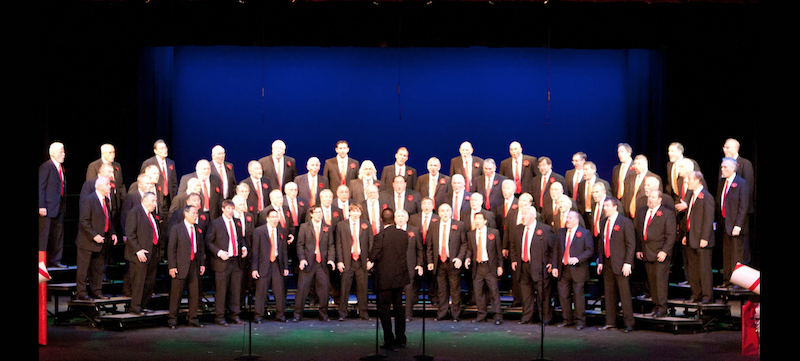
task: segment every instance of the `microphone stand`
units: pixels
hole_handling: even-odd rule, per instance
[[[361,358],[360,360],[369,361],[374,361],[386,359],[386,355],[381,354],[379,351],[379,332],[380,318],[380,314],[376,318],[375,341],[375,351],[374,353]],[[375,278],[377,281],[377,269],[373,265],[373,269],[375,273]],[[376,296],[376,305],[378,301]],[[378,310],[379,313],[381,312]]]
[[[260,358],[259,356],[252,354],[252,326],[253,318],[252,316],[248,322],[248,354],[235,358],[235,360],[245,360],[243,361],[252,360],[256,360]],[[254,292],[250,286],[248,288],[248,292],[253,292],[253,293],[247,293],[245,299],[247,299],[249,295],[250,298],[254,297]],[[247,305],[248,311],[253,314],[253,307],[248,300]]]
[[[422,331],[422,354],[415,355],[414,358],[415,360],[426,361],[431,361],[435,358],[431,355],[426,354],[425,349],[425,325],[426,303],[427,302],[423,301]],[[430,272],[426,278],[427,285],[425,294],[428,302],[430,301],[430,280],[431,276]],[[422,272],[426,272],[424,267]]]
[[[541,289],[542,291],[539,296],[542,301],[542,306],[539,311],[541,312],[542,316],[540,322],[541,335],[540,336],[540,346],[539,357],[533,360],[538,361],[551,361],[553,360],[544,357],[544,337],[545,325],[544,316],[545,318],[544,306],[545,302],[550,302],[550,300],[543,297],[545,291],[544,282],[546,273],[545,270],[547,262],[546,257],[546,252],[550,245],[546,241],[542,248],[542,262],[544,262],[545,267],[541,267]]]

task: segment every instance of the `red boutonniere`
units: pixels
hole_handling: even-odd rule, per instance
[[[279,237],[282,241],[284,237],[282,232],[279,236]]]
[[[225,166],[228,170],[232,170],[232,164],[226,164]]]
[[[172,164],[168,166],[169,170],[174,170],[174,164],[173,166]]]
[[[703,193],[699,193],[697,197],[698,199],[702,199],[704,198],[704,194]]]
[[[287,159],[286,165],[290,167],[291,167],[291,161],[288,161]]]
[[[468,195],[467,194],[464,198],[465,201],[469,201],[470,200],[470,196]]]
[[[252,217],[250,216],[246,216],[246,222],[250,223],[251,221],[252,223]]]
[[[479,168],[480,167],[480,163],[479,162],[475,162],[474,165],[475,168]]]
[[[349,167],[352,169],[355,169],[356,167],[355,163],[350,163]]]
[[[197,232],[201,234],[203,233],[203,230],[200,228],[196,228]]]
[[[446,184],[446,180],[443,178],[441,178],[439,182],[439,183],[443,185]]]
[[[413,195],[408,195],[407,198],[408,201],[413,201]]]
[[[537,229],[535,233],[536,235],[541,236],[543,233],[544,232],[540,229]]]
[[[380,182],[376,181],[372,183],[377,187],[380,187],[380,185],[381,187]]]
[[[368,227],[369,226],[365,223],[362,223],[361,226],[362,229],[366,230]]]
[[[493,185],[496,185],[500,182],[498,180],[494,180],[493,183]]]
[[[160,220],[159,215],[154,215],[154,217],[156,220]]]
[[[731,184],[731,188],[736,188],[737,186],[737,182],[736,184],[735,182]]]
[[[579,232],[576,232],[575,236],[579,238],[582,236],[582,232],[578,231]]]
[[[328,232],[328,228],[327,226],[323,226],[322,229],[323,232]]]
[[[288,218],[291,218],[291,212],[289,211],[287,211],[285,216]]]
[[[494,234],[489,234],[487,238],[490,240],[494,240],[495,238]]]
[[[458,226],[456,225],[452,225],[451,228],[453,230],[458,230]]]
[[[162,190],[162,186],[158,185],[160,186],[157,186],[157,189],[160,193]]]
[[[249,211],[251,211],[252,212],[254,208],[253,206],[249,206]]]
[[[410,231],[408,233],[409,237],[413,237],[412,238],[415,236],[414,232]]]
[[[412,176],[410,175],[414,175],[413,174],[412,170],[407,170],[407,175]]]
[[[262,188],[264,189],[268,189],[269,186],[267,185],[269,184],[263,183],[262,184]]]
[[[518,205],[516,204],[512,204],[511,207],[511,209],[517,209],[518,207]]]
[[[320,189],[324,188],[324,184],[323,183],[319,183],[319,188],[322,188]]]
[[[613,228],[614,231],[619,231],[620,229],[619,225],[615,225]]]
[[[334,217],[338,217],[338,211],[334,211],[332,215]]]
[[[523,160],[523,163],[522,163],[524,167],[528,167],[530,164],[528,160]]]
[[[662,210],[661,212],[660,210],[656,212],[656,216],[659,217],[663,216],[662,215]]]
[[[304,206],[304,202],[301,201],[297,203],[301,206]]]
[[[550,184],[551,182],[551,184],[555,182],[555,181],[554,177],[550,177],[549,182]]]
[[[432,217],[431,222],[437,222],[440,220],[437,218],[433,218]]]
[[[215,191],[216,193],[220,193],[220,191],[219,187],[215,187]]]
[[[114,167],[114,168],[116,172],[120,172],[120,171],[119,167],[115,166]]]
[[[630,171],[634,170],[634,166],[633,168],[632,164],[629,168],[629,172]]]
[[[381,208],[383,209],[387,209],[388,208],[387,204],[382,204]]]

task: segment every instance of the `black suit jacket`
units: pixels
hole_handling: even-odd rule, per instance
[[[439,220],[439,216],[433,212],[430,213],[430,218],[428,222],[428,228],[423,233],[423,212],[409,216],[408,224],[420,230],[420,235],[418,238],[421,243],[423,260],[421,264],[423,266],[431,262],[426,260],[427,258],[427,244],[430,234],[430,230],[431,224],[436,225]]]
[[[298,237],[296,245],[298,258],[300,261],[305,260],[309,263],[309,267],[304,268],[303,272],[310,272],[310,266],[315,260],[315,232],[313,226],[313,221],[309,221],[301,225],[298,233]],[[319,234],[319,244],[322,267],[329,267],[325,264],[329,261],[335,262],[336,253],[335,249],[334,232],[331,226],[327,226],[323,221],[320,227]]]
[[[125,228],[126,232],[125,252],[125,259],[131,262],[139,262],[136,253],[142,249],[146,250],[148,259],[154,256],[153,252],[154,246],[153,242],[154,232],[158,237],[158,243],[161,247],[168,240],[160,232],[158,225],[158,221],[154,215],[153,218],[156,223],[156,227],[154,231],[148,214],[140,204],[138,207],[134,207],[127,215]]]
[[[378,233],[374,238],[373,246],[370,250],[369,255],[369,260],[375,263],[375,290],[383,290],[401,288],[410,283],[409,272],[407,268],[407,255],[409,238],[407,232],[400,229],[394,226],[389,226]]]
[[[748,186],[748,195],[750,203],[748,205],[748,213],[753,213],[755,210],[754,198],[755,180],[754,168],[751,161],[738,155],[736,159],[737,165],[736,170],[736,174],[744,179]],[[722,178],[721,170],[717,178]],[[699,170],[696,167],[695,170]]]
[[[409,215],[415,214],[421,212],[421,197],[418,192],[410,189],[406,189],[403,199],[403,209],[407,211]],[[396,195],[393,189],[381,192],[379,196],[379,201],[383,208],[383,205],[396,212],[395,205],[396,201],[395,199]]]
[[[329,184],[337,187],[342,184],[341,177],[337,160],[337,157],[330,158],[325,161],[323,171],[321,176],[328,179]],[[344,182],[343,184],[348,185],[351,179],[358,179],[358,171],[360,166],[360,162],[352,158],[348,157],[347,162],[348,164]]]
[[[103,247],[109,247],[113,242],[110,236],[116,234],[113,221],[109,218],[109,231],[105,233],[106,216],[104,212],[102,203],[97,196],[93,194],[85,197],[81,202],[79,209],[79,228],[75,243],[78,248],[95,252],[101,251]],[[102,235],[106,238],[103,244],[96,243],[93,239],[96,235]],[[110,208],[108,211],[109,217],[111,216]]]
[[[554,183],[559,181],[566,190],[566,182],[564,177],[552,171],[546,181],[544,191],[541,186],[542,182],[542,175],[536,177],[533,182],[531,194],[534,201],[533,205],[541,212],[542,207],[545,207],[552,202],[550,194],[550,186]]]
[[[591,231],[583,227],[579,226],[575,229],[569,250],[569,256],[578,258],[579,262],[574,265],[563,265],[563,258],[566,251],[566,244],[567,228],[562,228],[558,230],[557,237],[558,242],[554,250],[552,262],[553,262],[554,268],[558,269],[559,274],[559,278],[564,277],[564,269],[569,267],[573,282],[586,282],[590,280],[589,267],[589,263],[594,256],[594,240]]]
[[[248,185],[250,189],[247,200],[248,211],[255,214],[259,212],[258,207],[258,196],[256,192],[256,188],[260,189],[262,196],[262,210],[271,204],[269,194],[274,188],[268,179],[262,176],[259,180],[254,182],[253,177],[248,177],[240,182]]]
[[[237,218],[233,218],[235,233],[236,233],[237,257],[232,257],[227,260],[223,260],[217,255],[220,250],[227,251],[231,242],[227,228],[229,227],[224,217],[219,217],[212,220],[208,228],[206,235],[206,246],[209,250],[209,254],[212,260],[212,267],[215,272],[221,272],[225,271],[228,262],[234,262],[238,263],[240,267],[243,266],[242,255],[242,247],[246,247],[246,243],[241,232],[241,224]]]
[[[353,179],[348,182],[348,187],[350,191],[350,195],[355,202],[362,203],[366,198],[364,183],[362,179]],[[382,182],[376,179],[373,179],[373,183],[380,191]]]
[[[591,187],[587,191],[586,187],[588,182],[584,179],[579,185],[577,200],[577,207],[580,213],[584,215],[589,215],[593,206],[593,199],[591,193]],[[611,186],[607,181],[600,178],[596,177],[594,184],[598,183],[602,183],[605,187],[606,193],[610,195]],[[587,204],[588,203],[590,209],[589,213],[585,210]]]
[[[121,165],[116,161],[111,163],[114,170],[113,176],[118,192],[122,192],[123,196],[126,194],[127,190],[123,179],[123,175],[121,171]],[[90,163],[87,167],[86,180],[94,179],[98,176],[99,172],[100,166],[104,163],[102,159],[98,159]]]
[[[467,232],[471,231],[473,229],[472,220],[472,210],[468,209],[467,211],[462,211],[460,215],[460,221],[464,223],[465,228]],[[498,228],[494,217],[494,213],[481,207],[480,212],[483,215],[487,222],[487,227],[496,229]]]
[[[469,186],[468,190],[473,191],[472,184],[473,179],[482,175],[483,175],[483,165],[484,159],[476,156],[472,156],[472,165],[471,176],[469,177],[465,174],[461,155],[451,159],[449,175],[452,179],[453,174],[462,174],[465,178],[465,182]]]
[[[259,271],[261,276],[265,276],[264,271],[268,269],[270,260],[271,241],[267,224],[254,228],[251,258],[251,271]],[[276,262],[281,270],[289,270],[288,253],[288,240],[285,235],[286,231],[278,224],[276,228],[277,246]]]
[[[484,261],[489,263],[489,267],[492,272],[496,274],[496,269],[503,266],[502,243],[498,229],[487,227],[484,229],[486,246],[485,244],[488,259]],[[476,230],[472,230],[467,233],[467,246],[466,259],[470,259],[470,267],[475,274],[477,267],[478,250],[477,245]]]
[[[459,199],[460,205],[454,205],[453,202],[454,191],[451,190],[447,195],[444,203],[445,203],[451,206],[454,218],[456,214],[460,217],[461,213],[470,209],[470,203],[471,193],[465,190],[462,195]]]
[[[635,232],[636,232],[632,221],[621,214],[618,214],[614,223],[612,224],[605,219],[601,220],[601,228],[596,247],[595,248],[598,254],[597,263],[604,265],[603,273],[610,269],[615,274],[621,274],[622,270],[623,264],[627,263],[633,266],[636,249]],[[606,258],[604,252],[604,237],[607,225],[610,229],[610,257]]]
[[[62,172],[64,172],[64,180],[62,185],[61,176],[52,160],[49,160],[40,165],[38,174],[39,184],[38,190],[39,208],[43,208],[47,209],[47,216],[52,218],[57,217],[61,206],[61,202],[65,201],[66,191],[66,174],[62,163]],[[61,192],[62,187],[65,189],[63,198]]]
[[[611,176],[611,189],[609,189],[609,193],[613,196],[619,199],[623,199],[621,194],[618,198],[618,192],[620,185],[624,185],[625,180],[626,180],[630,177],[635,177],[635,171],[633,167],[633,160],[631,160],[629,165],[623,182],[619,182],[619,177],[620,169],[623,165],[623,163],[620,163],[614,166]]]
[[[532,188],[533,179],[539,175],[537,157],[522,154],[521,181],[520,179],[521,192],[515,193],[520,194],[528,192],[531,192]],[[502,161],[497,171],[500,174],[511,180],[515,179],[513,172],[513,158],[509,157]]]
[[[221,193],[224,199],[231,199],[235,194],[236,187],[237,183],[235,175],[234,167],[232,163],[226,161],[223,165],[225,169],[225,179],[227,179],[228,187],[227,194],[224,190],[224,186],[221,182]],[[220,174],[217,168],[217,166],[212,160],[211,165],[211,174],[215,176],[220,178],[222,183],[223,178]]]
[[[280,189],[283,190],[283,186],[287,183],[294,180],[298,175],[295,158],[284,155],[282,161],[284,167],[281,179],[278,179],[276,168],[271,154],[259,159],[258,161],[261,165],[263,172],[263,177],[269,179],[271,184]]]
[[[295,177],[294,182],[298,187],[298,197],[301,197],[307,200],[311,201],[311,193],[309,181],[308,177],[308,173],[306,173]],[[320,198],[319,193],[325,189],[330,189],[335,193],[335,188],[331,189],[330,187],[329,179],[318,174],[316,178],[317,178],[317,184],[315,190],[313,202],[315,204],[320,204]]]
[[[449,256],[448,261],[452,262],[455,258],[465,261],[467,249],[466,234],[466,228],[462,221],[451,220],[448,232]],[[441,247],[440,238],[441,219],[437,219],[431,222],[431,225],[427,232],[426,247],[426,259],[429,264],[434,264],[434,273],[438,265]]]
[[[382,184],[381,191],[391,190],[393,181],[396,175],[395,164],[385,166],[382,170],[380,179]],[[406,182],[406,188],[413,191],[416,187],[418,177],[416,169],[406,164],[405,169],[403,176]]]
[[[675,188],[672,184],[673,170],[673,162],[668,162],[666,168],[666,178],[664,178],[664,190],[666,194],[674,198],[679,198],[680,194],[680,188],[677,184],[679,184],[681,178],[677,175],[677,169],[675,170],[676,184]],[[701,171],[699,164],[693,159],[685,158],[690,160],[694,165],[694,171]]]
[[[437,212],[439,204],[446,203],[447,194],[452,192],[451,178],[443,173],[439,173],[435,189],[433,194],[434,208],[434,212]],[[418,178],[415,190],[419,193],[421,197],[425,197],[429,196],[430,184],[429,180],[431,176],[430,173],[426,173]]]
[[[641,181],[638,188],[635,185],[637,176],[635,173],[632,175],[626,178],[626,182],[624,190],[624,194],[622,199],[621,204],[625,211],[624,213],[627,217],[631,218],[631,203],[635,193],[637,199],[633,202],[642,202],[646,205],[646,193],[644,189],[645,178],[649,177],[653,177],[659,180],[659,191],[663,191],[663,183],[661,177],[649,170],[644,176]]]
[[[223,199],[222,190],[222,182],[218,175],[213,174],[213,167],[211,167],[212,172],[209,176],[208,183],[208,190],[209,204],[205,206],[205,195],[206,189],[201,187],[201,197],[204,207],[208,208],[208,212],[213,220],[221,215],[221,204]],[[196,171],[182,176],[180,182],[178,190],[178,194],[185,194],[188,184],[189,179],[197,177]]]
[[[635,231],[637,242],[637,252],[643,252],[643,261],[652,262],[657,261],[657,255],[659,251],[663,251],[671,256],[677,233],[676,217],[674,211],[662,205],[652,217],[648,225],[647,218],[648,207],[646,206],[639,209],[634,220]],[[644,238],[645,230],[645,226],[647,226],[647,239]]]
[[[341,220],[336,228],[336,236],[335,240],[336,254],[336,262],[342,262],[347,270],[351,267],[352,259],[353,234],[350,228],[350,220]],[[369,259],[369,253],[374,241],[369,222],[362,219],[357,219],[358,232],[357,234],[361,252],[358,259]],[[366,262],[362,262],[362,266],[366,269]]]
[[[503,199],[501,184],[507,178],[504,176],[496,173],[492,182],[490,189],[489,196],[487,197],[486,179],[486,175],[482,175],[473,179],[473,183],[474,187],[473,192],[482,194],[484,199],[483,208],[493,212],[499,205],[502,205]],[[486,207],[488,203],[489,207]]]
[[[188,274],[191,261],[192,243],[189,233],[184,223],[182,219],[181,222],[176,224],[170,228],[169,239],[167,246],[168,269],[177,269],[177,279],[185,279]],[[205,267],[205,244],[202,232],[199,227],[195,227],[194,233],[196,248],[195,259],[199,267]]]
[[[704,239],[708,241],[707,249],[715,245],[715,235],[713,230],[715,207],[715,202],[713,198],[706,188],[703,188],[692,205],[692,199],[694,192],[689,192],[686,197],[687,203],[690,207],[687,211],[687,221],[683,226],[687,234],[687,245],[695,249],[700,248],[700,240]]]
[[[170,201],[178,192],[178,178],[174,161],[169,158],[165,158],[166,168],[166,181]],[[164,185],[165,176],[163,173],[156,156],[154,156],[147,159],[143,162],[139,174],[144,173],[147,167],[151,165],[157,166],[159,170],[159,180],[156,184],[156,188],[158,192],[161,192]]]
[[[749,185],[744,178],[736,175],[729,187],[724,200],[725,217],[722,216],[722,203],[724,188],[726,180],[721,178],[718,184],[716,201],[717,219],[721,221],[724,219],[725,231],[728,235],[731,235],[734,227],[738,226],[744,230],[748,220],[747,214],[750,203],[750,194]]]
[[[530,231],[532,231],[529,250],[529,261],[530,273],[534,281],[539,281],[548,276],[542,274],[547,264],[552,264],[552,255],[555,244],[555,236],[550,226],[537,221],[535,225]],[[522,259],[522,256],[525,233],[525,225],[520,223],[515,231],[514,238],[510,251],[510,258],[512,262],[516,262],[518,268],[526,266]],[[521,272],[516,272],[517,279],[521,279]]]

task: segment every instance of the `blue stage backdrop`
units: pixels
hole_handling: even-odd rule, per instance
[[[314,155],[323,160],[333,156],[336,140],[346,139],[350,144],[352,158],[373,160],[379,170],[394,161],[395,150],[402,145],[410,150],[409,164],[424,175],[428,157],[437,156],[443,163],[442,172],[449,172],[449,159],[458,155],[458,146],[466,139],[473,144],[476,156],[500,161],[508,156],[508,144],[520,140],[525,154],[553,158],[555,171],[562,174],[571,168],[571,155],[582,150],[597,164],[601,177],[609,179],[612,166],[617,163],[616,143],[632,141],[644,124],[661,118],[650,111],[654,81],[663,71],[659,50],[588,50],[532,48],[416,48],[180,46],[144,49],[142,69],[146,82],[169,82],[169,87],[145,85],[140,93],[143,117],[154,117],[155,124],[171,124],[171,156],[177,163],[179,175],[192,172],[197,159],[210,159],[210,149],[219,143],[227,149],[227,159],[235,165],[237,179],[245,179],[247,162],[269,154],[272,141],[282,138],[288,146],[287,154],[297,159],[299,173],[305,173],[305,161]],[[169,98],[172,112],[153,109],[163,102]],[[153,155],[149,149],[142,149],[142,154]],[[152,140],[142,140],[147,148]]]

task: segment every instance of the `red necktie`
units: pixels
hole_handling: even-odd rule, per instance
[[[593,229],[594,227],[594,233],[593,231],[595,238],[599,233],[599,228],[600,212],[601,214],[600,207],[600,203],[598,203],[594,212],[594,224]]]
[[[237,249],[238,247],[236,237],[237,239],[237,237],[233,222],[231,219],[229,222],[229,229],[230,247],[232,248],[233,252],[233,256],[236,257],[237,255]]]
[[[570,257],[570,249],[572,238],[572,230],[568,229],[567,231],[566,244],[564,254],[562,261],[563,264],[566,265],[568,264],[568,261]]]
[[[516,187],[516,193],[519,194],[521,193],[521,174],[520,176],[521,171],[521,167],[518,161],[515,162],[516,165],[517,163],[515,175],[514,179]]]
[[[195,256],[195,247],[196,249],[195,240],[195,231],[194,226],[191,226],[190,231],[190,238],[192,247],[191,251],[190,260],[194,260]]]
[[[610,258],[610,222],[608,219],[605,226],[604,251],[606,258]]]
[[[352,245],[352,249],[351,251],[353,259],[353,260],[357,261],[359,259],[359,255],[357,250],[358,240],[358,229],[356,221],[352,222],[351,223]]]
[[[262,190],[260,184],[260,180],[259,180],[257,185],[254,181],[254,187],[255,185],[258,201],[257,209],[259,212],[263,210],[263,195]]]
[[[279,211],[278,213],[280,217],[280,225],[285,228],[286,226],[284,214],[282,212],[282,208],[280,213]]]
[[[458,220],[459,220],[460,206],[458,194],[456,194],[454,203],[453,204],[452,211],[453,215],[453,219]]]
[[[546,185],[546,180],[543,175],[542,183],[540,187],[539,208],[543,207],[543,201]]]
[[[318,228],[314,227],[315,235],[315,254],[316,254],[315,258],[317,263],[321,263],[321,256],[319,240],[320,236]]]
[[[168,184],[166,175],[167,175],[165,168],[164,168],[162,164],[161,168],[162,182],[163,180],[162,192],[164,196],[167,196],[168,194]]]
[[[59,173],[61,184],[60,190],[60,194],[63,198],[64,194],[64,188],[65,190],[64,183],[64,169],[62,165],[60,168],[59,166]]]
[[[108,206],[108,202],[107,198],[104,197],[103,200],[103,209],[105,217],[105,224],[104,231],[107,232],[109,231],[109,221]]]
[[[721,215],[724,219],[725,217],[725,202],[728,191],[728,180],[726,179],[723,189],[723,193],[720,206],[721,210]]]
[[[426,237],[427,231],[427,221],[429,216],[428,215],[424,215],[423,218],[422,226],[423,244],[425,244]]]
[[[203,183],[204,208],[209,209],[210,209],[210,193],[208,184],[208,180],[204,180]]]
[[[148,217],[150,221],[151,225],[153,229],[153,245],[157,245],[158,243],[158,234],[156,225],[153,217],[152,214],[148,214]]]
[[[525,230],[523,237],[522,262],[528,262],[530,258],[529,257],[529,244],[528,229],[528,225],[527,227],[526,225]]]
[[[483,244],[479,228],[476,232],[477,252],[476,262],[481,263],[479,262],[483,262]]]
[[[276,245],[276,233],[275,229],[272,229],[270,237],[270,243],[271,241],[270,250],[270,262],[274,262],[276,258],[276,251],[275,253]]]
[[[645,241],[647,241],[647,230],[652,219],[653,215],[653,213],[651,209],[650,211],[648,211],[649,214],[646,222],[644,230],[643,239]]]
[[[293,225],[296,227],[298,224],[298,217],[296,204],[296,200],[294,201],[292,201],[292,212]]]
[[[485,207],[488,211],[490,208],[490,201],[491,185],[492,187],[491,181],[488,181],[486,187],[486,196]]]
[[[447,241],[449,233],[447,228],[443,227],[447,224],[443,222],[442,224],[441,231],[442,235],[441,238],[440,261],[442,262],[446,262],[447,258]]]
[[[279,188],[282,192],[282,162],[279,162],[277,166],[276,167],[276,175],[278,183]]]

